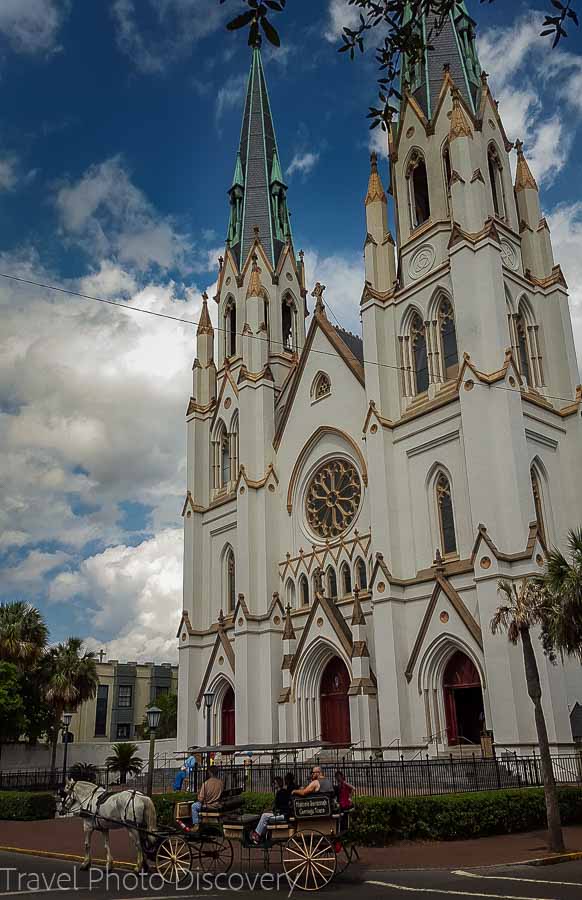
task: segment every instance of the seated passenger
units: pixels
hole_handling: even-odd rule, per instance
[[[224,786],[223,782],[218,776],[218,769],[214,766],[210,766],[208,770],[208,776],[202,785],[198,795],[198,800],[192,804],[192,825],[196,828],[199,824],[199,816],[201,808],[214,810],[219,808]]]
[[[287,773],[284,780],[278,776],[274,780],[275,797],[272,811],[268,811],[263,813],[257,826],[250,836],[252,842],[258,844],[262,839],[269,825],[284,823],[288,819],[290,808],[290,802],[291,792],[295,787],[294,778],[292,773]]]
[[[356,789],[352,785],[348,783],[343,772],[339,770],[335,772],[335,790],[341,813],[351,810],[353,807],[352,795]]]
[[[331,780],[325,776],[320,766],[314,766],[311,775],[312,781],[305,787],[292,790],[292,794],[296,796],[307,796],[314,793],[318,793],[333,794],[333,786]]]

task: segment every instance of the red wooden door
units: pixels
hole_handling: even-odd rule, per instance
[[[445,670],[443,681],[448,744],[458,744],[463,737],[466,741],[473,742],[478,741],[483,711],[483,702],[481,684],[479,674],[474,664],[467,655],[458,650],[451,658]],[[458,695],[462,693],[466,702],[458,702],[464,699]]]
[[[339,657],[335,657],[327,664],[322,677],[320,695],[321,721],[321,740],[336,744],[347,745],[351,743],[350,714],[348,692],[350,684],[350,675],[345,665]]]
[[[223,699],[221,714],[221,743],[224,745],[235,745],[235,696],[233,688],[229,687],[226,692]]]

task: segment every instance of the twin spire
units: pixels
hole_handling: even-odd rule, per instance
[[[241,269],[245,264],[255,238],[255,228],[259,228],[262,246],[271,264],[275,269],[282,249],[291,237],[290,219],[286,201],[287,186],[284,182],[277,145],[259,43],[253,47],[242,126],[240,144],[236,160],[233,181],[229,191],[231,211],[227,241]]]

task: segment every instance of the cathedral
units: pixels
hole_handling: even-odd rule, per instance
[[[179,748],[206,745],[207,725],[213,745],[319,742],[436,755],[460,746],[477,747],[486,731],[499,747],[528,753],[536,741],[533,708],[526,691],[522,651],[491,631],[501,577],[513,581],[543,572],[547,547],[563,546],[568,529],[581,524],[582,401],[565,278],[554,260],[550,233],[522,144],[509,139],[476,52],[474,22],[460,1],[420,63],[403,60],[401,109],[389,130],[389,172],[373,153],[361,213],[365,277],[360,302],[361,337],[331,323],[323,284],[307,285],[302,252],[296,250],[260,46],[253,47],[241,134],[230,190],[228,232],[214,299],[203,298],[187,417],[188,481],[184,508],[184,610],[179,629]],[[550,740],[554,751],[572,746],[570,711],[582,698],[582,668],[570,662],[552,664],[539,649],[539,665]],[[207,303],[217,303],[218,328],[212,326]]]

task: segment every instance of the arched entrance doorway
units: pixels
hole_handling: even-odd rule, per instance
[[[477,668],[468,656],[461,651],[456,651],[449,661],[445,669],[443,681],[448,741],[450,745],[470,743],[479,744],[485,720],[483,698],[481,682]]]
[[[338,657],[333,657],[328,663],[322,675],[320,693],[321,725],[321,740],[336,744],[345,745],[351,744],[350,714],[348,692],[350,685],[350,675],[343,661]]]
[[[228,686],[223,698],[221,710],[221,736],[220,740],[223,745],[235,745],[235,695],[232,686]]]

